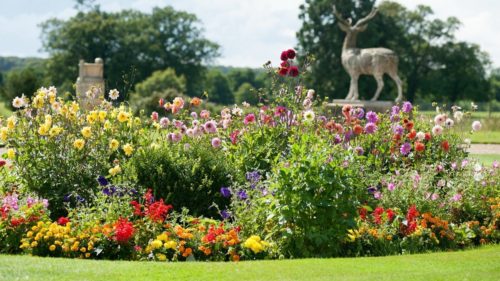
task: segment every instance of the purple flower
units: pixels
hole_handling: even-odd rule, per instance
[[[110,196],[111,194],[111,192],[109,188],[107,187],[105,187],[102,191],[105,195]]]
[[[401,144],[400,150],[401,154],[406,156],[407,155],[410,153],[411,149],[411,144],[407,142],[405,142],[402,146]]]
[[[393,125],[392,129],[394,134],[402,135],[404,133],[404,129],[401,125],[397,124],[396,124],[394,125]]]
[[[109,183],[105,177],[103,176],[99,176],[97,180],[100,185],[103,186],[107,186]]]
[[[397,107],[396,105],[392,107],[391,111],[391,115],[398,115],[400,113],[400,109],[398,105]]]
[[[367,114],[366,112],[366,119],[369,121],[367,122],[376,123],[378,120],[378,116],[375,112],[371,111],[370,110]]]
[[[382,197],[382,193],[379,191],[375,191],[373,195],[375,199],[380,199]]]
[[[462,199],[462,195],[459,193],[455,194],[452,198],[452,200],[456,202],[456,201],[460,201]]]
[[[65,202],[69,202],[70,200],[71,194],[67,194],[63,197],[63,201]]]
[[[334,144],[338,144],[341,143],[342,140],[340,136],[337,134],[336,136],[335,134],[334,140]]]
[[[408,113],[412,111],[413,106],[412,106],[411,102],[406,101],[406,102],[403,103],[402,108],[403,112]]]
[[[364,153],[364,149],[361,147],[359,146],[355,148],[356,153],[359,155],[363,155]]]
[[[42,199],[42,204],[46,209],[49,205],[49,203],[47,199]]]
[[[221,187],[220,191],[223,197],[227,198],[231,196],[231,192],[229,188],[227,187]]]
[[[393,191],[395,189],[396,185],[393,183],[388,183],[387,187],[389,191]]]
[[[362,119],[364,117],[365,113],[363,109],[364,108],[359,107],[357,108],[355,108],[354,113],[354,114],[358,119]]]
[[[244,200],[248,198],[248,197],[245,190],[240,190],[237,195],[239,196],[237,197],[241,200]]]
[[[368,189],[367,189],[370,194],[372,194],[377,191],[377,188],[374,186],[370,186],[372,187],[368,187]]]
[[[365,133],[370,134],[374,133],[377,129],[377,127],[374,123],[370,122],[366,124],[364,129],[365,131]]]
[[[221,217],[225,220],[229,218],[230,218],[231,215],[229,211],[227,210],[222,210],[220,213]]]
[[[254,182],[259,182],[261,177],[258,171],[251,171],[253,172],[248,172],[246,173],[246,177],[247,181]]]

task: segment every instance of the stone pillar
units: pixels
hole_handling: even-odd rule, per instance
[[[104,98],[104,89],[103,68],[103,60],[100,58],[96,58],[94,63],[87,63],[80,59],[79,66],[79,76],[76,82],[76,87],[77,99],[83,108],[89,109],[100,103]]]

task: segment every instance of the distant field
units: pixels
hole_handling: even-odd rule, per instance
[[[487,166],[491,166],[492,164],[495,160],[499,162],[500,162],[500,155],[498,154],[471,154],[470,156],[479,160],[483,165]]]

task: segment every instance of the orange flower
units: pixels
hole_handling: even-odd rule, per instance
[[[196,97],[195,97],[191,100],[190,104],[196,107],[198,107],[200,104],[201,106],[202,100]]]

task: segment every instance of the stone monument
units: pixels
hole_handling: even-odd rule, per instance
[[[353,25],[351,19],[344,19],[334,6],[333,11],[341,30],[345,32],[346,36],[343,43],[341,58],[342,64],[344,68],[348,73],[351,79],[349,92],[344,100],[333,100],[334,104],[340,105],[347,104],[369,108],[378,111],[384,111],[392,106],[392,102],[388,101],[377,101],[384,85],[383,79],[383,75],[387,74],[395,81],[398,91],[398,95],[394,102],[399,103],[403,100],[402,87],[402,82],[398,75],[398,57],[392,50],[385,48],[371,48],[361,49],[356,47],[357,34],[366,30],[368,21],[372,19],[377,13],[376,7],[366,16]],[[372,75],[376,79],[377,87],[375,94],[370,101],[359,101],[358,80],[360,75]]]
[[[79,66],[79,76],[76,82],[76,88],[77,98],[80,104],[86,108],[92,107],[99,103],[104,97],[103,59],[99,58],[95,58],[95,63],[87,63],[80,59]]]

